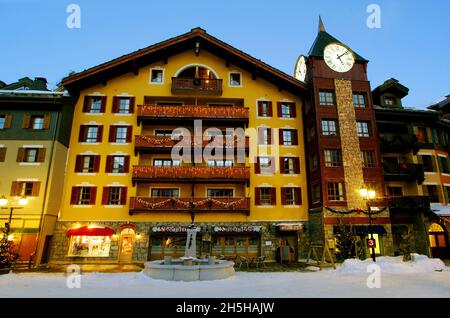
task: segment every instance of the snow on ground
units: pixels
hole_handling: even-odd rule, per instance
[[[366,272],[367,266],[373,263],[368,261],[349,261],[335,270],[329,269],[312,272],[292,272],[260,273],[238,272],[235,277],[218,281],[196,282],[174,282],[155,280],[150,278],[143,273],[89,273],[81,275],[81,288],[68,289],[66,285],[66,276],[62,273],[38,273],[8,274],[0,276],[0,297],[117,297],[143,297],[184,298],[221,298],[248,297],[259,298],[346,297],[373,297],[377,298],[386,297],[425,297],[429,298],[440,297],[450,297],[450,268],[444,266],[437,260],[430,260],[418,255],[415,262],[402,263],[400,258],[380,258],[379,263],[381,270],[381,289],[368,289],[366,282],[368,277],[371,273]]]

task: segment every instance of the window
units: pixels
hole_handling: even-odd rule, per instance
[[[155,130],[155,136],[160,137],[171,137],[172,135],[172,130]]]
[[[10,114],[0,114],[0,129],[7,129],[11,127],[12,117],[12,115]]]
[[[127,141],[127,135],[128,127],[116,127],[116,131],[115,142],[118,143],[126,143]]]
[[[69,249],[68,256],[75,257],[108,257],[110,252],[110,248],[111,240],[109,236],[72,236],[70,239]]]
[[[334,93],[330,91],[323,91],[319,92],[319,102],[320,106],[335,106],[335,102]]]
[[[329,182],[328,185],[328,200],[331,201],[344,201],[343,185],[339,182]]]
[[[431,203],[440,203],[440,197],[437,185],[423,185],[423,189],[424,195],[429,197]]]
[[[274,188],[266,187],[262,187],[260,188],[255,188],[255,205],[264,206],[271,206],[276,204],[276,189]]]
[[[388,186],[387,188],[388,196],[395,197],[399,197],[403,196],[403,188],[399,186]]]
[[[150,82],[152,83],[161,84],[164,82],[164,70],[162,69],[151,69],[151,78]]]
[[[430,142],[428,137],[427,128],[425,127],[417,127],[418,135],[417,133],[418,142],[423,143],[428,143]]]
[[[447,174],[450,173],[449,169],[449,165],[448,158],[446,157],[438,156],[439,164],[440,168],[440,172],[443,173]]]
[[[16,182],[12,182],[11,192],[11,196],[22,196],[20,197],[27,196],[33,196],[31,197],[39,196],[40,184],[40,182],[36,181],[14,181]]]
[[[322,135],[325,136],[337,136],[336,121],[334,120],[322,120]]]
[[[384,98],[385,102],[385,105],[389,106],[393,106],[396,105],[396,99],[393,97],[386,97]]]
[[[261,127],[259,128],[258,129],[258,140],[260,145],[271,145],[272,143],[272,130],[271,128],[267,128]]]
[[[154,197],[161,197],[165,198],[172,197],[179,197],[179,189],[152,189],[151,192],[151,196]]]
[[[357,121],[357,133],[359,137],[370,137],[371,133],[370,127],[370,123],[365,121]]]
[[[232,167],[233,165],[233,160],[208,160],[208,166],[211,167]]]
[[[360,93],[354,93],[353,96],[353,103],[355,108],[366,108],[367,106],[367,101],[366,94]]]
[[[418,155],[418,159],[419,163],[423,164],[424,168],[424,172],[436,172],[436,170],[435,157],[431,155]]]
[[[99,155],[77,155],[76,159],[75,170],[76,173],[95,173],[99,171],[100,157]]]
[[[361,155],[362,163],[364,168],[373,168],[376,166],[375,157],[375,153],[372,151],[361,151]]]
[[[87,131],[87,135],[86,142],[91,143],[97,142],[98,131],[98,127],[88,127]]]
[[[129,171],[129,156],[115,155],[111,156],[107,156],[106,163],[106,173],[128,173]]]
[[[234,195],[234,190],[232,189],[207,189],[207,197],[217,197],[228,198],[232,198]]]
[[[109,142],[114,143],[127,143],[131,142],[132,128],[131,126],[110,126]]]
[[[40,163],[45,161],[46,148],[18,148],[17,162],[28,163]]]
[[[37,162],[37,157],[39,149],[31,148],[27,148],[25,151],[25,157],[24,162],[28,162],[30,163],[34,162]]]
[[[341,158],[341,154],[340,150],[335,149],[333,150],[324,150],[325,164],[326,167],[340,167],[342,164]]]
[[[283,205],[300,205],[302,204],[301,193],[301,188],[295,187],[287,187],[285,188],[281,188],[282,202]]]
[[[115,96],[113,99],[112,113],[123,114],[129,114],[134,112],[135,97],[125,97]]]
[[[285,145],[292,145],[292,131],[288,130],[283,130],[282,135],[282,144]]]
[[[72,190],[71,201],[71,205],[95,205],[97,188],[96,187],[88,186],[83,186],[81,187],[73,187]]]
[[[285,157],[280,157],[280,165],[281,173],[284,174],[299,174],[300,172],[299,162],[299,158]]]
[[[310,155],[310,170],[312,171],[316,171],[314,170],[318,169],[318,160],[317,153],[316,155],[315,153]]]
[[[101,142],[103,131],[103,126],[93,125],[81,125],[80,127],[79,142],[92,143],[96,143]]]
[[[275,165],[274,158],[272,157],[257,157],[257,161],[255,165],[255,172],[256,174],[265,173],[274,173],[275,169]]]
[[[298,145],[298,134],[297,130],[293,129],[279,129],[279,133],[280,145],[290,146],[294,145]]]
[[[315,139],[316,135],[315,125],[313,124],[312,124],[308,126],[307,131],[307,138],[308,142],[313,141]]]
[[[295,103],[281,102],[279,103],[278,104],[278,117],[285,118],[295,118],[296,116],[296,112]]]
[[[320,185],[313,185],[311,191],[312,202],[315,203],[320,202],[321,200],[321,198]]]
[[[0,129],[4,129],[5,127],[6,120],[6,116],[4,115],[0,115]]]
[[[229,86],[235,86],[240,87],[242,85],[241,82],[241,73],[235,72],[231,72],[229,75]]]
[[[31,120],[32,122],[32,129],[36,130],[40,130],[44,129],[44,116],[32,116]]]
[[[258,116],[263,117],[272,117],[273,113],[272,112],[272,102],[270,101],[258,101]]]
[[[124,205],[126,204],[127,196],[126,191],[127,193],[127,188],[125,187],[117,186],[113,186],[111,187],[106,187],[105,186],[102,200],[102,204],[104,205],[115,206]]]
[[[103,113],[105,112],[106,100],[106,96],[85,96],[85,98],[83,108],[83,112],[85,113],[89,113],[96,114]]]
[[[164,159],[154,159],[153,164],[153,166],[159,167],[163,167],[180,166],[180,160]]]

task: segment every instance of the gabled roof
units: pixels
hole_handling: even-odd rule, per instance
[[[205,50],[211,53],[222,57],[226,62],[240,67],[252,73],[254,77],[261,77],[279,86],[279,88],[289,91],[295,94],[304,94],[309,92],[307,84],[304,83],[285,73],[210,35],[204,30],[200,28],[196,28],[184,34],[120,57],[78,73],[76,73],[63,79],[62,84],[70,93],[76,93],[85,88],[101,83],[105,83],[107,80],[129,72],[138,72],[139,68],[158,61],[165,60],[169,57],[187,50],[194,50],[196,43],[200,43],[200,51]]]
[[[382,84],[374,89],[371,93],[375,96],[379,96],[385,93],[390,93],[400,98],[403,98],[408,95],[409,91],[409,88],[401,84],[400,84],[398,80],[394,78],[390,78],[392,79],[387,80]]]
[[[450,94],[446,96],[446,98],[442,101],[436,104],[432,105],[426,108],[436,110],[441,110],[445,108],[449,108],[450,106]]]

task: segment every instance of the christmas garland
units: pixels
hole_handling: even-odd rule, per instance
[[[369,212],[362,209],[354,209],[347,211],[343,211],[334,209],[329,207],[325,207],[325,209],[332,213],[346,215],[354,213],[360,214],[361,213],[368,215],[375,215],[380,214],[387,210],[387,207],[385,207],[375,212],[371,211],[369,214]]]
[[[136,202],[147,208],[156,209],[161,208],[169,204],[176,204],[184,208],[195,208],[203,206],[207,204],[214,204],[222,208],[227,209],[232,209],[242,204],[245,200],[245,198],[240,199],[232,202],[225,202],[215,199],[211,198],[207,198],[203,200],[192,202],[179,200],[178,198],[170,198],[166,200],[155,203],[148,202],[140,198],[136,198]]]

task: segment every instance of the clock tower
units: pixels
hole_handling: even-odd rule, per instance
[[[310,216],[312,240],[316,241],[325,239],[331,246],[340,224],[351,225],[359,230],[357,236],[363,239],[363,235],[358,235],[368,230],[369,220],[368,215],[362,210],[367,210],[367,202],[360,194],[359,190],[363,188],[376,191],[377,200],[371,202],[372,206],[383,206],[380,199],[385,197],[384,178],[374,111],[371,95],[371,88],[367,76],[367,67],[368,61],[327,32],[320,17],[318,34],[306,58],[306,74],[303,80],[311,86],[312,98],[305,108],[306,154],[308,163]],[[385,241],[383,254],[390,254],[391,230],[389,212],[377,214],[377,226],[373,227],[377,232],[379,239]]]

